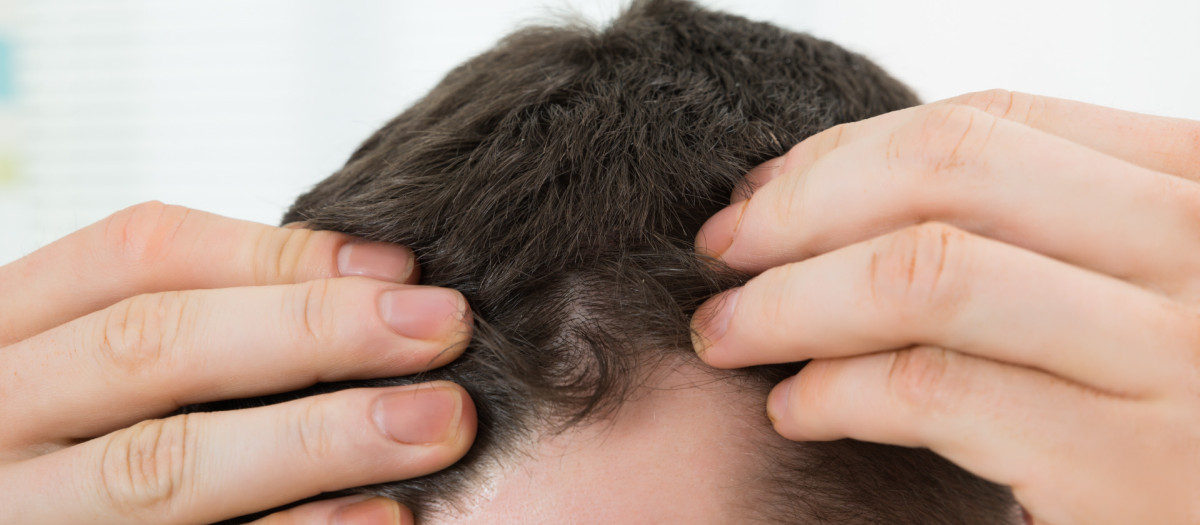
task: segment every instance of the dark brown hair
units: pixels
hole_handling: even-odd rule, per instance
[[[301,392],[240,402],[265,403],[347,387],[445,379],[464,385],[479,408],[479,439],[466,459],[449,469],[421,478],[352,490],[388,496],[422,511],[430,501],[451,501],[468,491],[482,466],[536,428],[559,428],[606,417],[646,371],[669,356],[692,360],[688,321],[700,302],[746,278],[693,254],[693,239],[701,223],[724,206],[744,173],[821,129],[917,104],[916,96],[869,61],[828,42],[676,0],[638,1],[603,31],[577,25],[523,29],[451,72],[430,94],[371,136],[339,171],[298,199],[283,221],[307,221],[312,227],[411,246],[421,263],[424,284],[454,288],[466,294],[478,325],[466,355],[451,365],[410,378],[319,385]],[[1011,520],[1013,504],[1008,490],[977,479],[927,451],[847,441],[798,444],[765,449],[764,493],[744,496],[756,518],[779,522],[868,523],[999,523]],[[799,369],[794,365],[713,372],[763,398],[772,383]]]

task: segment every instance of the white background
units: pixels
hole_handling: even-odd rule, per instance
[[[363,138],[426,91],[450,68],[486,48],[520,24],[554,19],[555,13],[581,13],[594,21],[612,17],[623,2],[599,0],[0,0],[0,38],[16,49],[8,75],[15,79],[16,97],[0,101],[0,169],[7,161],[17,169],[0,170],[0,265],[136,201],[155,199],[273,224],[296,195],[336,169]],[[929,100],[993,86],[1059,96],[1139,111],[1200,119],[1200,30],[1200,1],[923,1],[709,0],[704,4],[825,37],[872,58]]]

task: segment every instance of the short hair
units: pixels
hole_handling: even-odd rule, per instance
[[[479,419],[477,441],[465,459],[445,470],[419,478],[343,491],[387,496],[424,513],[432,502],[460,499],[487,463],[539,428],[563,428],[608,417],[649,369],[666,359],[697,359],[691,349],[689,321],[700,302],[749,278],[693,253],[693,241],[702,222],[724,206],[746,172],[820,130],[918,104],[916,96],[867,59],[828,42],[733,15],[709,11],[682,0],[638,0],[602,31],[580,24],[522,29],[454,70],[426,96],[366,140],[342,168],[295,202],[283,221],[305,221],[314,229],[340,231],[369,240],[403,244],[415,250],[425,284],[458,289],[469,299],[477,325],[465,354],[453,364],[412,377],[318,385],[300,392],[239,402],[259,404],[354,386],[382,386],[445,378],[460,384],[473,396]],[[998,523],[1011,521],[1014,504],[1009,490],[975,477],[926,450],[841,440],[768,449],[772,488],[749,496],[767,521],[847,523]],[[712,371],[763,399],[772,384],[800,369],[799,364]],[[762,415],[763,433],[772,431]]]

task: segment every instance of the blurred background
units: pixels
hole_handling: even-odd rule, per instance
[[[156,199],[250,220],[275,224],[295,196],[336,169],[367,135],[427,91],[453,66],[487,48],[517,26],[575,13],[601,23],[616,14],[623,0],[0,0],[0,264],[6,263],[76,229],[139,201]],[[1056,0],[995,2],[855,0],[703,0],[703,4],[828,38],[875,60],[929,100],[994,86],[1065,97],[1142,112],[1200,119],[1199,1],[1076,1]]]

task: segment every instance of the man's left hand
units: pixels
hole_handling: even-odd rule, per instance
[[[1140,115],[1063,100],[995,91],[968,95],[828,129],[748,174],[753,191],[710,219],[698,235],[697,250],[757,276],[745,286],[715,297],[695,315],[696,346],[706,363],[725,368],[813,359],[799,374],[775,387],[767,404],[777,432],[793,440],[854,439],[929,448],[984,478],[1013,487],[1016,497],[1038,523],[1200,523],[1200,122]]]

